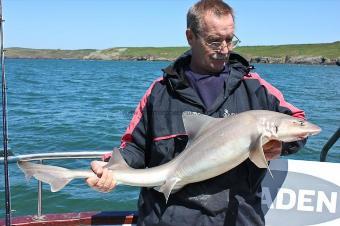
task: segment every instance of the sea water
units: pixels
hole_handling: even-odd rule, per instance
[[[133,115],[134,109],[150,84],[156,79],[163,75],[161,69],[167,66],[170,62],[123,61],[46,60],[30,59],[6,59],[6,65],[8,92],[8,123],[9,145],[12,152],[17,155],[52,152],[111,150],[120,144],[120,139]],[[319,135],[311,137],[304,149],[287,158],[319,161],[320,152],[323,146],[340,125],[340,67],[336,66],[279,65],[257,64],[255,70],[263,78],[279,89],[284,95],[286,100],[297,107],[305,110],[308,120],[320,126],[323,130]],[[100,193],[93,190],[86,185],[83,180],[75,180],[58,192],[52,194],[48,185],[43,184],[43,213],[53,213],[87,211],[135,210],[139,189],[127,186],[120,186],[111,193]],[[33,179],[26,183],[24,175],[15,164],[10,164],[11,201],[14,216],[30,214],[37,214],[37,181]],[[67,168],[88,168],[91,160],[69,160],[57,161],[46,161],[46,163],[62,165]],[[3,170],[0,168],[0,218],[4,217],[4,181]],[[340,162],[340,141],[331,148],[327,161]]]

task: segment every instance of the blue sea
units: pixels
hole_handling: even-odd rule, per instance
[[[110,150],[114,147],[119,145],[121,136],[124,132],[132,116],[135,107],[152,81],[163,75],[160,69],[166,67],[170,62],[122,61],[46,60],[27,59],[6,59],[6,65],[8,92],[8,119],[9,147],[16,155],[49,152],[96,150]],[[256,64],[256,71],[265,79],[283,92],[287,101],[300,108],[305,110],[308,120],[317,124],[323,129],[319,135],[310,138],[304,149],[287,158],[319,161],[320,152],[323,146],[340,125],[340,67],[334,66],[280,65]],[[139,189],[121,185],[112,193],[100,193],[91,189],[81,180],[75,180],[58,193],[51,193],[48,185],[43,184],[43,213],[55,213],[81,211],[130,210],[135,210]],[[36,214],[37,208],[37,181],[32,179],[27,183],[23,174],[15,164],[10,164],[10,179],[13,216]],[[66,161],[50,161],[46,163],[56,164],[69,168],[88,168],[90,160],[68,160]],[[1,168],[0,177],[0,218],[4,218],[4,176]],[[337,142],[330,151],[327,161],[340,162],[340,142]]]

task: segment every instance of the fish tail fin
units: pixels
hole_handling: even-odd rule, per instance
[[[69,179],[65,178],[59,178],[55,180],[50,182],[49,183],[51,187],[51,191],[54,192],[60,191],[63,188],[71,181],[72,181],[73,178]]]
[[[39,164],[37,164],[26,161],[18,161],[18,165],[20,169],[24,172],[26,179],[29,180],[32,176],[36,178],[38,180],[49,184],[52,192],[56,192],[60,190],[66,186],[74,178],[70,176],[70,170],[61,167]]]
[[[172,178],[166,180],[166,182],[162,185],[158,187],[153,188],[158,191],[163,193],[166,201],[166,204],[168,200],[170,195],[173,190],[173,189],[177,183],[180,179],[176,177],[172,177]]]

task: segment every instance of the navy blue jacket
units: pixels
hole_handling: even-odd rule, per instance
[[[168,162],[181,152],[186,147],[187,140],[181,116],[183,111],[190,111],[202,113],[214,117],[223,117],[254,109],[265,109],[284,113],[304,119],[304,112],[287,103],[280,92],[255,73],[250,73],[249,64],[245,59],[235,53],[230,55],[230,75],[224,80],[224,90],[217,98],[216,102],[207,110],[194,89],[190,87],[189,83],[184,74],[184,67],[190,64],[191,55],[190,50],[164,70],[164,76],[153,83],[147,91],[137,107],[132,120],[126,132],[122,138],[121,153],[128,164],[134,168],[154,167]],[[151,188],[141,188],[138,204],[139,217],[138,225],[185,225],[190,226],[207,225],[264,225],[264,218],[261,208],[261,188],[260,184],[267,170],[258,168],[248,159],[237,167],[217,177],[204,181],[187,185],[176,193],[171,194],[166,205],[164,195]],[[293,153],[303,146],[304,141],[283,144],[283,154]]]

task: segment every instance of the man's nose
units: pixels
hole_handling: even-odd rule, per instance
[[[221,46],[219,52],[219,53],[224,54],[228,54],[230,50],[229,49],[228,44],[227,44],[224,42]]]
[[[221,44],[220,49],[219,47],[219,52],[222,54],[228,54],[230,50],[229,47],[229,43],[225,42],[227,41],[225,39]]]

